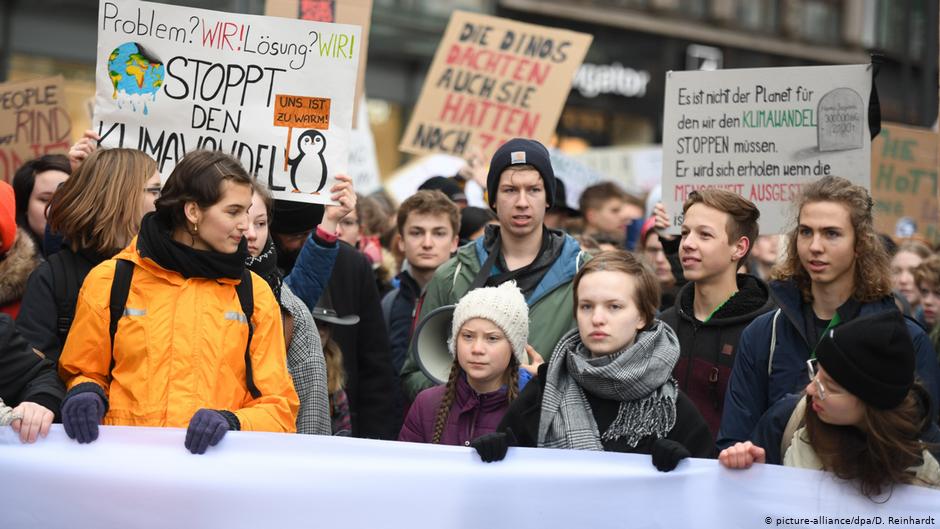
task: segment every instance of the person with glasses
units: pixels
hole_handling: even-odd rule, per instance
[[[727,448],[735,443],[749,440],[758,421],[767,410],[786,395],[798,392],[805,385],[806,360],[815,357],[821,338],[831,330],[857,318],[885,311],[898,311],[894,301],[888,256],[873,227],[873,202],[867,190],[843,178],[828,176],[804,186],[794,205],[795,226],[787,236],[786,256],[774,271],[774,281],[770,282],[771,293],[780,308],[757,317],[742,333],[726,395],[718,438],[718,448]],[[936,417],[936,403],[940,393],[940,370],[935,352],[928,336],[916,322],[907,319],[906,324],[914,346],[917,374],[931,396],[931,417]]]
[[[855,319],[825,332],[816,348],[814,357],[806,361],[809,380],[802,396],[775,404],[760,421],[753,441],[739,442],[721,452],[719,460],[724,467],[743,470],[757,463],[770,463],[831,472],[841,479],[855,482],[863,495],[876,500],[889,495],[894,484],[910,484],[940,488],[940,466],[936,461],[940,431],[930,415],[928,393],[915,378],[915,350],[903,316],[897,311],[885,311]]]
[[[93,138],[87,136],[72,148],[69,160],[75,164],[72,176],[64,182],[52,197],[49,208],[49,227],[64,240],[61,249],[47,258],[30,276],[16,323],[19,331],[34,348],[44,353],[53,363],[57,363],[75,313],[79,290],[87,274],[100,263],[112,257],[125,247],[138,232],[144,214],[155,210],[154,204],[160,192],[160,179],[156,163],[151,157],[139,150],[120,148],[99,150],[94,147]]]

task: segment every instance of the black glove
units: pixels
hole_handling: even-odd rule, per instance
[[[496,461],[502,461],[505,457],[509,446],[514,446],[517,441],[511,429],[507,428],[505,432],[495,432],[483,435],[474,439],[470,442],[470,446],[474,448],[480,456],[483,461],[488,463]]]
[[[668,472],[674,470],[680,461],[691,456],[691,454],[685,446],[675,441],[663,438],[659,438],[654,441],[651,452],[652,462],[657,469],[662,472]]]
[[[232,427],[229,415],[233,418],[234,414],[204,408],[198,410],[191,419],[187,431],[184,446],[194,454],[204,454],[209,446],[215,446],[223,437],[229,429],[239,429]]]
[[[68,437],[75,439],[80,443],[90,443],[98,438],[99,431],[98,427],[106,411],[106,405],[100,395],[93,391],[81,391],[69,394],[62,404],[61,409],[62,422]]]

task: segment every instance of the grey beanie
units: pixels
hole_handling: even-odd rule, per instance
[[[478,288],[469,292],[462,297],[456,306],[453,314],[451,336],[448,341],[448,348],[452,357],[456,357],[456,338],[462,325],[469,320],[479,318],[491,321],[501,329],[510,343],[513,354],[521,366],[529,362],[525,348],[527,344],[529,327],[528,308],[524,297],[514,281],[509,281],[496,287],[488,287]]]

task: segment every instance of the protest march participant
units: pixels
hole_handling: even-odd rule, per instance
[[[467,293],[455,307],[451,325],[452,331],[447,346],[454,359],[446,384],[424,390],[418,395],[410,409],[399,436],[400,441],[453,445],[469,445],[472,439],[495,431],[506,411],[520,391],[520,381],[528,380],[528,374],[521,366],[528,363],[526,348],[529,328],[528,311],[524,298],[514,282],[510,281],[495,287],[483,287]]]
[[[283,277],[278,269],[276,251],[269,233],[270,212],[273,206],[273,200],[267,190],[256,183],[249,212],[249,225],[245,233],[249,256],[246,262],[247,267],[267,282],[271,288],[280,308],[287,354],[287,366],[300,402],[296,420],[297,432],[302,434],[332,435],[328,405],[326,364],[318,330],[308,308],[283,282]],[[331,267],[319,272],[328,277],[332,271]],[[339,199],[349,200],[340,194]]]
[[[612,182],[603,182],[585,188],[579,199],[579,209],[583,217],[584,223],[583,234],[590,236],[601,235],[613,238],[619,241],[621,246],[626,237],[626,229],[631,220],[637,216],[642,216],[642,212],[635,216],[635,207],[630,205],[627,193],[616,184]]]
[[[0,410],[0,426],[10,425],[23,443],[31,443],[47,435],[54,418],[59,415],[60,404],[65,394],[64,387],[56,372],[56,367],[53,361],[32,347],[17,330],[12,318],[6,314],[0,314],[0,409],[4,402],[10,408],[7,422],[3,422],[3,409]]]
[[[748,273],[764,281],[770,280],[772,268],[776,265],[779,252],[780,236],[776,234],[772,235],[759,235],[752,246],[750,257],[745,264]]]
[[[490,224],[498,224],[498,220],[492,210],[469,206],[460,210],[460,221],[459,240],[458,245],[462,246],[481,237],[484,233],[485,227]]]
[[[44,256],[43,240],[47,219],[47,207],[53,195],[60,185],[67,180],[71,172],[69,161],[64,155],[45,155],[26,162],[15,172],[12,182],[16,197],[16,221],[20,228],[29,235],[38,253]]]
[[[397,214],[397,229],[400,235],[398,247],[404,255],[407,266],[397,277],[400,286],[386,294],[382,300],[382,308],[391,343],[392,362],[396,372],[400,372],[405,360],[414,327],[414,316],[419,300],[438,267],[448,260],[457,248],[460,218],[457,206],[440,191],[417,191],[402,203]]]
[[[787,237],[787,257],[775,270],[770,290],[780,309],[760,315],[742,332],[726,396],[718,438],[718,447],[725,448],[737,442],[748,440],[757,422],[767,409],[786,395],[801,390],[806,374],[806,360],[815,358],[819,340],[828,330],[857,318],[884,311],[898,311],[893,299],[888,257],[874,230],[872,214],[873,202],[867,190],[840,177],[827,176],[804,187],[796,202],[796,225]],[[931,416],[935,418],[937,398],[940,394],[937,358],[929,339],[917,323],[906,321],[916,351],[916,372],[932,398]]]
[[[481,286],[495,286],[514,279],[529,305],[530,327],[539,331],[532,334],[530,344],[538,354],[548,353],[574,324],[573,316],[567,309],[571,302],[571,282],[580,266],[588,259],[573,238],[561,232],[544,228],[543,221],[546,210],[551,206],[556,182],[548,151],[541,143],[531,139],[515,138],[502,145],[493,156],[487,177],[487,194],[490,207],[496,211],[499,226],[487,226],[484,236],[458,250],[457,254],[438,269],[428,286],[421,309],[419,321],[436,308],[457,303],[468,291]],[[420,370],[413,354],[409,354],[401,373],[406,398],[413,400],[419,391],[431,387],[432,383]]]
[[[86,276],[95,266],[112,257],[128,245],[137,234],[144,214],[154,211],[154,203],[161,191],[156,162],[143,152],[132,149],[115,148],[91,151],[54,195],[50,203],[48,224],[64,241],[63,247],[44,262],[31,274],[17,321],[18,329],[29,342],[54,362],[58,360],[74,317],[80,288]]]
[[[461,211],[468,207],[468,200],[461,185],[456,178],[440,176],[435,176],[428,179],[418,187],[418,191],[428,190],[429,191],[436,190],[441,192],[458,207]]]
[[[317,319],[316,305],[327,290],[331,291],[333,307],[340,318],[356,314],[361,320],[357,325],[338,327],[333,330],[332,337],[341,348],[346,377],[345,390],[349,405],[353,436],[370,438],[395,439],[401,424],[399,381],[391,363],[389,340],[381,311],[380,300],[371,263],[359,251],[337,238],[337,224],[346,214],[339,208],[325,208],[320,205],[275,201],[272,231],[279,256],[279,264],[286,266],[285,282]],[[314,271],[322,269],[317,261],[327,258],[325,250],[335,252],[333,271],[327,284],[322,284],[322,277]],[[336,180],[352,181],[348,176],[339,175]],[[346,208],[355,209],[355,202],[349,202]],[[337,184],[331,189],[331,193],[337,193]],[[282,251],[288,255],[286,259],[281,258]]]
[[[914,270],[914,280],[918,290],[924,324],[930,336],[936,351],[940,343],[940,256],[933,255],[921,262]]]
[[[25,292],[29,276],[34,269],[39,265],[41,258],[32,239],[25,230],[17,225],[15,194],[14,190],[8,183],[0,181],[0,313],[16,317],[20,309],[21,299]]]
[[[139,233],[121,253],[95,267],[87,276],[79,295],[75,317],[59,362],[59,372],[68,390],[61,413],[67,435],[85,444],[98,438],[98,424],[141,426],[188,427],[184,446],[194,453],[204,453],[209,446],[217,444],[229,430],[293,432],[299,403],[286,368],[283,330],[278,305],[267,283],[246,269],[247,245],[243,236],[247,229],[253,181],[236,158],[214,151],[192,151],[183,158],[166,181],[154,213],[144,215]]]
[[[737,443],[721,452],[719,460],[726,468],[748,468],[754,463],[767,462],[767,451],[773,451],[777,465],[781,459],[785,466],[830,471],[842,480],[856,481],[862,494],[875,500],[890,492],[895,484],[910,484],[940,488],[940,467],[930,449],[935,449],[940,432],[929,414],[929,395],[914,379],[915,352],[903,317],[899,311],[884,311],[857,318],[824,333],[817,346],[815,359],[807,361],[810,382],[806,385],[805,396],[783,408],[781,401],[768,412],[782,414],[784,418],[776,422],[787,426],[759,440]],[[765,416],[760,423],[770,420]]]
[[[903,296],[909,305],[912,313],[920,323],[925,324],[923,307],[921,305],[920,291],[914,276],[914,271],[921,263],[932,255],[931,250],[923,243],[914,240],[910,240],[902,243],[891,257],[890,263],[893,286],[896,292]]]
[[[715,189],[707,189],[691,193],[683,205],[683,219],[678,251],[684,277],[688,281],[679,291],[674,305],[661,314],[660,318],[674,330],[679,340],[681,354],[673,373],[680,385],[702,414],[713,433],[717,433],[725,394],[740,336],[745,327],[758,316],[775,308],[768,285],[755,276],[736,273],[741,263],[746,261],[753,243],[757,239],[759,211],[753,203],[730,191]],[[669,221],[665,215],[658,215],[662,227]]]
[[[328,382],[329,407],[332,435],[339,436],[352,436],[351,414],[347,394],[345,390],[346,380],[346,373],[343,363],[343,353],[341,347],[334,338],[333,330],[337,326],[353,326],[359,323],[359,316],[354,314],[339,316],[333,308],[330,292],[326,290],[312,310],[317,326],[325,357]]]
[[[667,257],[658,232],[654,229],[656,225],[656,215],[648,218],[642,226],[637,250],[645,258],[647,263],[652,267],[660,284],[661,294],[660,311],[666,310],[674,305],[677,292],[676,283],[676,278],[673,273],[671,264]]]
[[[652,271],[632,253],[617,250],[598,254],[579,271],[573,282],[574,295],[573,306],[578,327],[562,337],[548,363],[539,367],[537,380],[531,381],[509,408],[497,432],[472,442],[485,461],[503,459],[507,445],[651,454],[655,466],[662,471],[671,471],[686,457],[714,457],[713,438],[705,421],[671,375],[680,352],[676,335],[666,324],[655,318],[659,297],[659,283]]]

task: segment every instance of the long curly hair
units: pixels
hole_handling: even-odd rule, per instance
[[[463,375],[463,371],[455,357],[446,386],[445,392],[437,411],[431,444],[439,444],[456,395],[456,386],[458,377]],[[508,402],[511,403],[519,394],[518,386],[519,382],[519,363],[515,356],[511,355],[508,367],[507,396]]]
[[[797,241],[799,233],[799,220],[803,207],[808,203],[832,202],[844,205],[848,209],[855,238],[855,253],[856,257],[853,298],[860,302],[872,302],[890,295],[892,287],[889,258],[874,229],[872,212],[873,202],[867,190],[841,177],[827,176],[804,187],[800,196],[795,200],[796,224],[787,236],[787,251],[784,260],[773,269],[772,278],[776,280],[793,280],[799,288],[805,300],[812,301],[810,276],[801,263],[797,248]]]
[[[808,441],[825,469],[846,480],[857,480],[861,493],[871,499],[879,498],[886,490],[889,494],[895,484],[909,484],[915,482],[915,475],[907,469],[922,463],[923,453],[927,446],[920,439],[921,432],[929,418],[924,412],[922,402],[929,402],[929,396],[922,386],[916,384],[902,403],[891,410],[881,410],[865,405],[862,428],[824,423],[812,408],[811,397],[807,396],[805,424]]]

